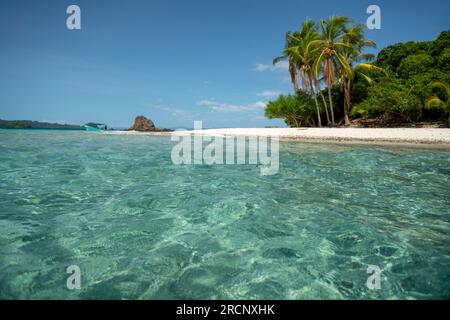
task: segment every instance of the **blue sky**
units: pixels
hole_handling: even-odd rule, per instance
[[[380,5],[382,12],[382,30],[367,30],[366,36],[377,41],[378,49],[397,42],[433,40],[443,30],[450,29],[450,2],[433,0],[421,1],[375,1],[228,0],[149,0],[145,1],[81,0],[49,0],[45,1],[1,0],[0,5],[0,119],[24,119],[81,124],[91,121],[104,122],[116,127],[129,127],[136,115],[143,114],[153,119],[158,127],[191,128],[194,120],[202,120],[205,127],[252,127],[283,124],[282,120],[268,120],[263,117],[263,105],[276,93],[291,93],[291,88],[286,69],[270,67],[272,59],[282,51],[285,31],[298,28],[303,18],[319,19],[334,14],[350,16],[357,22],[365,23],[367,18],[366,9],[370,4]],[[66,9],[71,3],[81,6],[82,29],[69,31],[66,27]]]

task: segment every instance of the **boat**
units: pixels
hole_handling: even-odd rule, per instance
[[[91,132],[105,131],[109,129],[108,128],[106,124],[98,123],[89,123],[84,125],[85,130]]]

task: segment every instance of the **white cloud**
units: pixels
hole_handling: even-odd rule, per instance
[[[268,119],[264,116],[258,116],[254,117],[254,120],[260,121],[261,120],[266,120]]]
[[[253,70],[256,71],[260,72],[267,71],[286,70],[288,70],[289,64],[287,61],[280,61],[280,62],[274,65],[268,64],[256,64]]]
[[[156,104],[158,105],[151,105],[151,107],[168,113],[175,117],[184,117],[188,118],[192,116],[190,112],[189,111],[178,108],[168,106],[164,106],[160,105]]]
[[[213,106],[217,104],[217,102],[213,100],[201,100],[197,102],[197,105],[202,106]]]
[[[267,98],[271,98],[279,96],[281,93],[282,92],[271,90],[264,90],[266,91],[258,92],[256,95],[260,97]]]
[[[241,105],[225,103],[221,103],[214,100],[202,100],[197,102],[197,105],[207,107],[216,112],[244,112],[257,110],[262,109],[266,107],[266,102],[258,101],[256,102],[251,104]]]

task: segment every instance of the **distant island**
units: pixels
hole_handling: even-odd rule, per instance
[[[0,129],[49,129],[72,130],[85,130],[83,126],[67,124],[51,123],[26,120],[4,120],[0,119]]]
[[[27,120],[4,120],[0,119],[0,129],[41,129],[64,130],[71,130],[94,131],[113,131],[116,130],[106,124],[90,122],[82,126],[78,125],[68,124],[52,123],[35,121]],[[152,121],[144,116],[137,116],[134,123],[127,131],[154,132],[169,132],[173,131],[172,129],[162,128],[157,128]]]

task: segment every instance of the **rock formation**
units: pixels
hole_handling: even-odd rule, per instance
[[[157,130],[153,122],[149,119],[143,116],[137,116],[133,125],[129,130],[136,131],[146,132],[153,131],[157,131]]]

